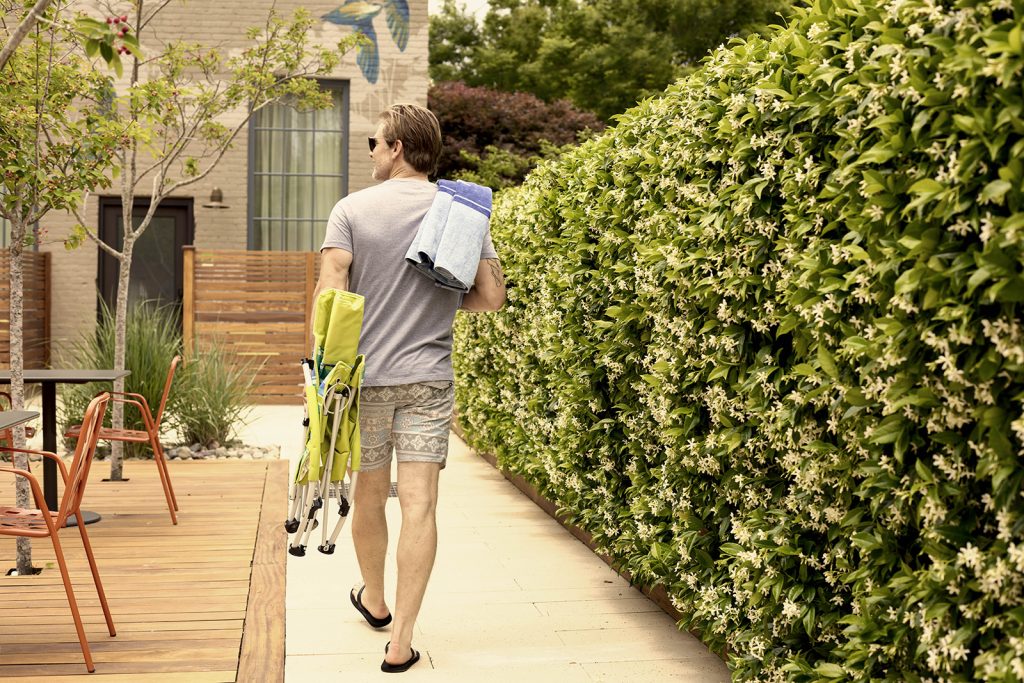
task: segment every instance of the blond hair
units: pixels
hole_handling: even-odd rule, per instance
[[[383,125],[384,136],[389,146],[399,139],[403,142],[404,158],[417,172],[431,174],[435,172],[441,152],[441,134],[439,122],[434,114],[428,109],[416,104],[406,103],[398,103],[391,106],[378,116]]]

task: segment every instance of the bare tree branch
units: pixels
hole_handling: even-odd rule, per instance
[[[137,31],[138,31],[137,35],[141,33],[144,28],[155,18],[155,16],[161,12],[165,6],[169,4],[171,0],[164,0],[144,19],[140,19],[139,25]]]
[[[73,214],[89,238],[110,255],[115,258],[120,259],[121,253],[102,240],[88,227],[84,218],[77,208],[73,210]],[[83,205],[87,203],[88,196],[86,196]]]
[[[220,160],[230,147],[238,135],[247,125],[255,113],[273,102],[275,100],[266,100],[257,105],[251,106],[242,121],[238,123],[232,132],[221,144],[214,148],[214,158],[205,170],[195,176],[184,179],[170,185],[164,196],[168,196],[180,188],[194,183],[206,177],[218,164]]]
[[[0,69],[1,71],[10,59],[16,49],[41,17],[53,0],[38,0],[26,16],[15,30],[8,41],[0,51]]]

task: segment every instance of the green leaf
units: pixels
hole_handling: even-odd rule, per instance
[[[817,355],[819,365],[826,373],[828,375],[834,379],[839,379],[839,371],[833,356],[827,348],[823,345],[819,345]]]
[[[798,375],[809,377],[813,377],[817,375],[817,371],[814,366],[807,363],[801,363],[793,367],[793,372]]]
[[[1008,33],[1007,42],[1010,49],[1016,54],[1021,55],[1024,50],[1022,50],[1022,28],[1020,24],[1016,24]]]
[[[814,634],[816,622],[816,611],[814,606],[809,606],[805,611],[802,621],[803,626],[805,631],[809,636],[813,636]]]
[[[823,662],[818,664],[815,668],[816,673],[825,678],[832,679],[837,679],[846,678],[846,672],[840,665],[828,662]]]
[[[994,180],[987,184],[980,193],[978,198],[980,203],[994,202],[999,203],[1012,186],[1010,182],[1003,180]]]
[[[909,194],[926,195],[934,195],[946,189],[941,183],[929,178],[925,178],[917,181],[908,190]]]
[[[708,376],[708,380],[714,380],[723,378],[727,377],[731,369],[729,365],[720,365],[716,366]]]

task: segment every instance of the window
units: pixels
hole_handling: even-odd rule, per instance
[[[250,155],[249,196],[250,248],[256,250],[317,251],[321,245],[332,208],[347,193],[348,147],[348,89],[346,83],[321,83],[322,87],[332,93],[335,105],[327,110],[300,112],[285,104],[269,105],[255,114],[250,125],[249,142]]]

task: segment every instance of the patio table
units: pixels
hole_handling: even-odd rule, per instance
[[[43,451],[55,452],[57,448],[56,423],[56,387],[58,383],[71,384],[83,384],[93,382],[110,382],[130,374],[127,370],[117,371],[109,369],[28,369],[24,370],[24,383],[29,384],[42,384]],[[52,460],[43,458],[43,484],[45,501],[50,510],[58,510],[57,492],[57,480],[58,476],[56,464]],[[94,523],[102,518],[95,512],[81,510],[84,524]],[[11,370],[0,371],[0,384],[11,384]],[[78,522],[73,515],[68,517],[68,526],[73,526]]]
[[[38,418],[39,413],[32,411],[12,411],[0,411],[0,431],[2,431],[29,421]]]

